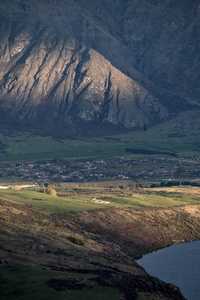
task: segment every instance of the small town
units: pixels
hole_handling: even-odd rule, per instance
[[[38,184],[43,184],[46,182],[59,182],[63,183],[70,182],[84,182],[99,181],[120,180],[157,181],[163,179],[169,179],[173,180],[175,178],[190,179],[194,180],[200,178],[200,156],[195,157],[171,158],[158,157],[154,158],[150,157],[144,158],[136,158],[126,157],[89,160],[77,160],[73,161],[61,159],[56,159],[32,162],[8,162],[0,163],[0,178],[8,178],[13,181],[18,180],[21,182],[26,182]]]

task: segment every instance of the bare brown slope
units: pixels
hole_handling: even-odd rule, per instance
[[[137,257],[144,253],[168,246],[175,243],[199,239],[200,235],[200,205],[187,205],[189,206],[184,206],[169,208],[123,208],[119,207],[90,211],[84,212],[80,217],[77,223],[81,225],[86,231],[101,235],[105,241],[108,241],[119,247],[127,254],[133,257]]]

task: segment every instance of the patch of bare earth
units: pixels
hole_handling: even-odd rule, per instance
[[[102,239],[106,241],[107,240],[116,244],[125,252],[131,254],[132,257],[136,257],[147,252],[155,250],[175,243],[193,240],[200,238],[200,205],[188,205],[179,207],[167,208],[154,207],[138,208],[118,207],[89,211],[82,213],[79,220],[76,220],[76,226],[80,226],[88,232],[101,235]]]
[[[200,195],[200,188],[196,187],[169,187],[171,188],[166,187],[168,188],[159,188],[143,189],[150,192],[155,191],[163,192],[174,193],[179,193],[195,195]]]

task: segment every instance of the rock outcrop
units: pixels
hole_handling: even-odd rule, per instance
[[[177,4],[169,0],[165,4],[158,1],[145,1],[141,3],[137,1],[105,1],[37,0],[10,0],[6,1],[0,0],[0,109],[1,124],[7,124],[67,134],[92,134],[96,132],[106,133],[121,129],[131,129],[158,122],[173,115],[182,109],[198,103],[199,96],[198,79],[199,71],[198,30],[199,16],[198,1],[192,1],[194,5],[188,6],[188,2]],[[177,19],[175,14],[176,10],[179,14]]]

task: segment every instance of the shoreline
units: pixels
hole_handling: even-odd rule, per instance
[[[197,250],[195,247],[194,243],[198,243],[198,247],[200,244],[200,240],[192,240],[194,241],[189,241],[181,243],[177,243],[164,248],[162,248],[156,251],[148,253],[144,255],[139,259],[135,261],[145,270],[148,275],[152,277],[156,277],[160,280],[165,282],[169,282],[174,285],[179,287],[182,294],[183,292],[184,297],[190,297],[192,300],[194,295],[190,294],[192,290],[195,290],[195,287],[198,286],[198,281],[194,287],[192,282],[195,282],[195,278],[191,281],[186,280],[187,277],[186,274],[190,275],[191,271],[188,266],[186,270],[183,266],[186,264],[184,263],[186,256],[191,258],[189,265],[194,265],[193,257],[189,257],[190,251],[196,250],[194,253],[196,258],[197,254]],[[175,265],[176,269],[176,273],[174,273],[170,267],[168,269],[168,264],[173,268]],[[198,276],[197,269],[194,277]],[[183,274],[184,276],[179,277],[178,273],[179,274]],[[178,277],[182,279],[177,281],[176,281]],[[157,265],[154,269],[154,262]],[[187,285],[187,290],[183,288]],[[198,292],[199,296],[199,290],[196,288]],[[165,269],[166,272],[161,270]],[[167,258],[167,264],[165,261]],[[176,249],[181,250],[177,252],[178,251]],[[175,262],[178,261],[178,264]],[[177,248],[173,248],[177,246]]]

